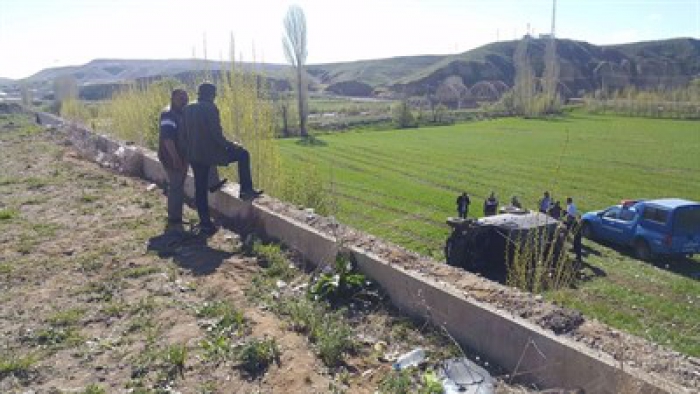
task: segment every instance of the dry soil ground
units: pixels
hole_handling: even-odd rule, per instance
[[[292,306],[294,293],[270,291],[268,279],[258,257],[242,253],[238,236],[223,230],[205,243],[194,242],[159,253],[147,249],[163,232],[164,195],[141,180],[121,176],[79,158],[56,132],[44,131],[15,115],[0,115],[0,298],[0,393],[128,392],[235,393],[301,393],[332,392],[369,393],[401,385],[403,377],[391,372],[391,357],[418,346],[426,348],[433,361],[460,352],[440,331],[418,325],[396,314],[383,300],[371,304],[371,310],[355,313],[351,319],[339,318],[354,346],[336,366],[327,366],[320,356],[322,349],[271,304],[286,302]],[[273,339],[279,352],[275,362],[253,374],[244,370],[240,351],[255,340]],[[271,281],[281,288],[305,284],[309,277],[297,270],[285,282]],[[496,392],[525,392],[523,388],[507,385],[499,378]],[[422,384],[422,370],[407,379],[416,388]],[[504,373],[491,369],[496,376]]]

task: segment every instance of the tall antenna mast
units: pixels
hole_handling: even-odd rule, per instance
[[[551,27],[551,35],[553,39],[555,36],[555,29],[556,9],[556,0],[553,0],[552,16]]]

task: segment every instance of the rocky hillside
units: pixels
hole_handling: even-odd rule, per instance
[[[557,52],[560,64],[560,77],[563,93],[570,96],[576,95],[599,88],[604,84],[608,87],[619,87],[631,84],[641,87],[684,85],[693,78],[700,76],[700,40],[686,38],[610,46],[597,46],[585,42],[569,40],[557,40]],[[392,91],[411,94],[423,94],[428,90],[432,91],[449,76],[459,76],[465,85],[470,87],[481,81],[500,81],[512,87],[515,73],[512,58],[518,41],[507,41],[494,43],[460,54],[446,57],[425,68],[386,84]],[[532,38],[530,42],[531,59],[537,75],[541,75],[544,68],[543,57],[546,40]]]

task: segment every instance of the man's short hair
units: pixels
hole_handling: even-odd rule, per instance
[[[216,94],[216,88],[214,84],[207,82],[200,84],[198,88],[198,96],[201,98],[213,98]]]
[[[171,94],[171,98],[173,98],[179,95],[186,94],[188,93],[183,89],[179,88],[175,88],[177,89],[172,90]]]

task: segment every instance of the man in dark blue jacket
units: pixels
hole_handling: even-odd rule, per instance
[[[484,207],[483,211],[485,216],[491,216],[496,215],[496,214],[498,210],[498,201],[493,191],[492,190],[489,196],[484,202]]]
[[[250,165],[250,157],[248,151],[241,146],[226,139],[223,134],[219,112],[214,102],[216,95],[216,87],[210,83],[202,83],[198,89],[198,101],[186,106],[183,113],[184,134],[186,142],[187,156],[193,169],[195,180],[195,201],[200,219],[200,232],[206,235],[212,235],[217,231],[209,216],[208,197],[208,182],[210,171],[213,166],[225,166],[233,162],[238,162],[238,176],[240,184],[240,198],[246,200],[252,200],[263,193],[254,189],[252,179]]]
[[[167,202],[168,228],[181,228],[183,211],[184,195],[184,182],[186,177],[188,165],[185,155],[184,139],[181,132],[183,110],[188,101],[188,94],[183,89],[176,89],[172,91],[170,107],[163,111],[160,116],[160,125],[158,157],[164,168],[168,181]]]

